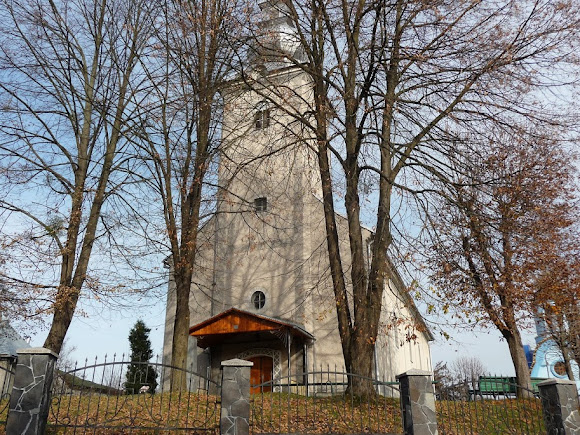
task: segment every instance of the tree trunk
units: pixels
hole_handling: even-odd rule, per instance
[[[65,289],[61,285],[58,290],[58,297],[67,298],[55,311],[49,333],[44,343],[44,347],[49,349],[58,354],[60,353],[66,335],[73,318],[80,293],[80,289],[68,287]]]
[[[189,332],[190,322],[189,299],[191,280],[191,275],[179,273],[175,274],[176,296],[176,307],[173,332],[171,365],[178,368],[170,371],[170,388],[172,392],[181,391],[185,391],[187,387],[186,382],[186,375],[188,351]]]
[[[356,355],[351,362],[351,373],[357,376],[349,376],[349,383],[347,392],[357,397],[366,398],[376,396],[372,381],[373,377],[374,349],[374,341],[370,340],[362,330],[360,332],[353,334],[353,338],[351,342],[350,349],[351,355]]]
[[[323,205],[327,246],[330,270],[333,286],[339,333],[347,372],[351,372],[352,368],[350,344],[352,333],[352,321],[343,269],[339,239],[334,206],[334,196],[331,171],[331,166],[329,157],[327,116],[332,109],[329,105],[324,72],[324,34],[323,30],[321,4],[316,2],[315,14],[318,18],[314,21],[316,25],[313,29],[313,39],[315,43],[311,44],[312,68],[309,72],[314,82],[313,86],[315,107],[316,127],[317,155],[323,201]]]
[[[565,345],[563,346],[562,346],[561,350],[563,357],[566,370],[566,373],[569,379],[570,380],[574,381],[575,379],[572,368],[570,354],[569,348]]]
[[[504,336],[506,339],[514,366],[518,385],[517,390],[517,397],[522,398],[533,397],[530,372],[520,334],[517,329],[510,332],[505,332]]]

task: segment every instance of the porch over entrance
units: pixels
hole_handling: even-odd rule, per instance
[[[233,358],[240,358],[255,362],[251,375],[255,383],[269,382],[274,377],[287,376],[293,373],[303,373],[308,365],[308,346],[314,341],[314,337],[300,325],[287,320],[260,315],[234,308],[229,309],[190,328],[190,335],[196,338],[198,348],[204,349],[207,357],[207,366],[211,367],[212,377],[217,378],[221,361]],[[205,364],[198,358],[198,366],[201,370]]]
[[[189,331],[190,335],[196,337],[198,346],[204,349],[217,343],[223,343],[225,339],[244,338],[243,335],[264,332],[272,333],[279,336],[286,335],[293,337],[297,337],[307,341],[311,341],[315,338],[302,327],[292,322],[285,320],[256,314],[234,308],[229,309],[194,326],[190,327]]]
[[[212,378],[218,379],[221,361],[236,358],[245,359],[254,363],[251,374],[254,384],[265,382],[281,376],[288,376],[293,373],[304,373],[308,364],[308,348],[314,341],[314,336],[307,331],[301,326],[291,321],[262,315],[234,308],[229,309],[194,326],[189,329],[189,334],[197,339],[197,347],[204,350],[198,357],[198,369],[205,370],[209,369]],[[280,387],[274,388],[277,392]]]

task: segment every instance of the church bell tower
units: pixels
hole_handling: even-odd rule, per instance
[[[219,172],[220,196],[215,234],[217,238],[215,245],[216,268],[214,277],[212,315],[233,307],[267,315],[300,321],[304,316],[304,266],[310,248],[307,234],[310,224],[309,207],[317,200],[315,194],[319,188],[316,176],[316,161],[310,147],[310,134],[302,123],[303,115],[311,110],[312,88],[310,79],[300,66],[302,52],[291,16],[290,4],[286,1],[269,0],[259,4],[262,14],[261,29],[244,69],[238,77],[231,81],[224,92],[223,148]]]
[[[249,52],[245,67],[222,89],[223,107],[222,139],[218,175],[218,212],[200,228],[196,272],[193,278],[190,303],[191,323],[190,332],[192,357],[199,371],[218,379],[221,361],[234,358],[246,359],[254,363],[250,376],[253,384],[286,376],[307,392],[310,380],[303,373],[324,366],[344,366],[326,239],[326,233],[313,123],[313,84],[305,66],[304,54],[294,24],[291,0],[270,0],[260,3],[261,19],[254,45]],[[393,380],[395,374],[411,368],[431,369],[428,341],[432,338],[426,328],[410,349],[399,347],[397,328],[380,336],[376,364],[386,380]],[[397,313],[399,319],[414,319],[416,310],[397,274],[393,271],[394,280],[390,280],[381,320],[386,325],[392,313]],[[342,250],[349,253],[348,222],[338,215],[336,221]],[[168,310],[166,337],[171,337],[172,320]],[[364,237],[372,237],[372,231],[362,228]],[[344,271],[350,268],[349,258],[344,258]],[[166,356],[171,349],[170,342],[166,341]],[[280,391],[280,385],[273,384],[274,391]]]

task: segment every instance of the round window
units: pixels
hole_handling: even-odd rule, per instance
[[[264,307],[266,299],[265,294],[261,291],[256,291],[252,294],[251,301],[255,309],[261,309]]]
[[[563,377],[566,376],[566,367],[564,362],[562,361],[557,361],[552,367],[552,371],[555,375],[559,377]]]

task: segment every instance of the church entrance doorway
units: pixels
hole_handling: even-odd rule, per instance
[[[261,384],[272,380],[273,366],[273,358],[266,356],[255,356],[247,359],[255,364],[251,367],[250,376],[250,385],[256,385]],[[253,394],[263,392],[271,392],[272,390],[271,384],[267,386],[259,387],[250,387],[250,393]]]

